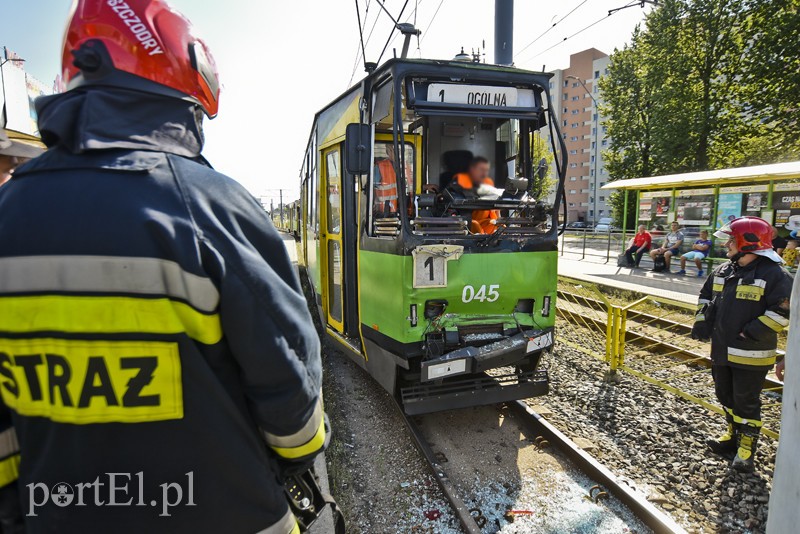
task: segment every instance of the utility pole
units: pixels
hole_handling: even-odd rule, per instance
[[[513,22],[514,0],[495,0],[495,33],[494,37],[495,57],[495,64],[500,65],[513,65]]]
[[[2,95],[3,99],[2,106],[0,109],[0,119],[3,119],[3,127],[7,126],[8,119],[7,114],[7,105],[3,67],[6,63],[13,62],[20,63],[24,63],[26,59],[18,58],[8,58],[7,49],[5,53],[6,58],[0,62],[0,86],[2,89]]]
[[[283,206],[282,193],[282,189],[279,189],[279,199],[280,219],[280,223],[282,229],[283,227],[283,213],[284,209]]]

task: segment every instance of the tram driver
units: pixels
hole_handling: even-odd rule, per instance
[[[467,173],[457,173],[448,188],[452,191],[469,197],[478,196],[483,196],[483,190],[490,187],[493,194],[495,190],[493,179],[489,176],[490,166],[489,160],[481,156],[476,156],[470,161]],[[495,232],[497,228],[497,220],[500,215],[500,210],[473,210],[471,216],[470,231],[474,234],[490,234]]]

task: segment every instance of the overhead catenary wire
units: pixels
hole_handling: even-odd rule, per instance
[[[397,20],[401,18],[408,4],[409,0],[405,0],[404,4],[397,19],[392,18],[394,25],[391,30],[386,42],[379,56],[377,63],[379,64],[386,50],[391,42],[398,25]],[[383,3],[379,5],[383,8]],[[380,3],[380,0],[375,0],[377,1]]]
[[[643,8],[646,3],[651,3],[647,0],[644,1],[640,0],[632,0],[631,2],[620,8],[613,10],[609,10],[608,13],[599,19],[574,33],[565,37],[561,40],[534,55],[527,58],[524,62],[529,61],[553,49],[567,41],[586,31],[614,15],[623,9],[639,5]]]
[[[440,0],[439,4],[431,19],[426,28],[423,32],[421,37],[420,42],[424,41],[425,38],[427,34],[434,22],[445,0]]]
[[[368,46],[375,29],[380,18],[380,11],[378,11],[366,40],[364,42],[362,47],[357,48],[356,57],[349,82],[348,83],[347,87],[351,86],[358,66],[359,60],[362,59],[366,61],[365,51]],[[368,13],[370,5],[370,0],[367,0],[366,4],[363,24],[365,29],[368,22]]]
[[[588,2],[588,0],[583,0],[583,1],[549,27],[521,49],[515,54],[515,58],[522,54],[522,53],[557,26],[558,24],[562,22],[580,8]]]
[[[526,59],[525,62],[529,61],[549,51],[589,29],[613,16],[613,13],[606,15],[578,31],[566,37],[547,48]]]

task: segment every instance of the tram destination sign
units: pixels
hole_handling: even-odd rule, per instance
[[[529,89],[520,89],[512,87],[506,87],[475,85],[433,83],[428,86],[427,93],[427,102],[435,103],[459,104],[486,107],[533,107],[534,103],[533,91]]]

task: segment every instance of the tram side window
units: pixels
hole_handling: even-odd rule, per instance
[[[330,232],[338,234],[340,231],[341,198],[339,188],[339,154],[337,149],[327,154],[326,159],[326,169],[328,202],[328,228]]]
[[[372,197],[373,209],[373,217],[378,218],[396,217],[398,213],[398,201],[399,191],[397,182],[396,167],[400,165],[396,161],[393,142],[376,142],[374,150],[375,157],[373,175],[373,193]],[[414,145],[406,144],[404,153],[405,167],[405,177],[407,194],[413,192],[414,160]]]

